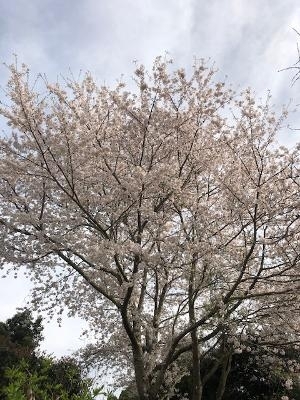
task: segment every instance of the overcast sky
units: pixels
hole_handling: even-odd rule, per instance
[[[133,59],[150,66],[156,55],[164,55],[167,51],[178,66],[189,68],[194,57],[211,59],[219,70],[220,77],[228,76],[227,80],[236,88],[253,87],[258,96],[264,96],[269,88],[277,106],[291,102],[292,106],[300,102],[300,83],[291,87],[291,73],[277,71],[297,61],[297,36],[292,28],[300,30],[300,0],[113,0],[0,0],[0,60],[9,64],[14,61],[13,54],[17,54],[20,61],[26,63],[34,73],[46,73],[51,81],[61,74],[67,76],[70,67],[75,76],[81,70],[90,70],[99,82],[113,84],[123,73],[126,81],[130,79],[133,69]],[[81,324],[76,320],[65,320],[61,329],[53,322],[47,325],[44,347],[49,351],[60,356],[82,344],[79,339]],[[23,279],[0,279],[0,321],[14,315],[16,307],[23,306],[28,298],[30,285]],[[292,143],[299,139],[299,133],[286,128],[281,137],[282,142]],[[291,113],[290,124],[300,127],[300,114]],[[4,85],[7,78],[7,70],[1,66],[0,85]],[[4,122],[0,120],[0,127],[4,126]]]

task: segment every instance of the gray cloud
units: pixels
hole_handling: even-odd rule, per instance
[[[34,70],[46,72],[50,74],[65,73],[67,68],[89,70],[102,76],[106,79],[116,76],[131,69],[131,60],[136,59],[149,64],[156,55],[175,50],[177,46],[184,46],[185,37],[189,36],[189,10],[192,11],[192,2],[188,0],[173,2],[169,0],[162,2],[158,0],[150,1],[115,0],[105,1],[88,0],[81,2],[77,0],[53,1],[31,1],[29,6],[25,0],[18,0],[5,5],[4,11],[0,17],[1,34],[2,38],[0,48],[3,60],[10,58],[10,53],[17,53],[20,59],[34,68]]]
[[[300,7],[295,0],[280,1],[214,0],[207,1],[201,0],[142,0],[113,0],[107,1],[87,0],[83,2],[78,0],[33,0],[29,2],[22,0],[4,3],[0,19],[0,31],[1,35],[0,50],[3,61],[11,60],[11,53],[17,53],[20,59],[31,66],[34,71],[44,72],[54,77],[59,73],[67,74],[69,66],[77,73],[80,69],[89,70],[103,80],[117,79],[122,73],[130,73],[134,58],[150,66],[155,56],[168,51],[178,64],[190,65],[193,56],[213,59],[224,75],[225,73],[237,84],[271,88],[273,80],[268,79],[273,72],[293,61],[296,37],[291,28],[291,24],[300,25]],[[281,52],[285,59],[280,60]],[[291,50],[286,54],[286,47]]]

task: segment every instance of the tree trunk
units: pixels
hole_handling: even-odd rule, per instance
[[[200,367],[199,345],[198,344],[197,332],[198,331],[194,330],[191,332],[192,344],[192,383],[193,387],[192,388],[192,396],[191,400],[201,400],[202,396],[202,389],[203,389],[201,380]]]
[[[151,400],[149,397],[149,385],[147,384],[143,359],[141,355],[139,350],[135,349],[133,349],[133,355],[135,374],[135,378],[137,391],[139,399],[140,400]]]
[[[223,364],[220,379],[219,384],[217,390],[216,396],[216,400],[222,400],[225,390],[226,386],[227,378],[231,368],[232,355],[230,352],[225,359]]]
[[[201,400],[203,387],[201,379],[200,366],[199,344],[197,334],[197,329],[191,331],[192,351],[192,396],[191,400]],[[193,255],[193,260],[191,268],[190,278],[189,283],[189,320],[191,325],[195,324],[196,317],[195,319],[194,298],[195,275],[196,267],[196,255]]]
[[[140,335],[139,329],[135,326],[134,328],[130,325],[127,314],[127,306],[131,295],[132,289],[130,288],[127,294],[128,295],[126,301],[124,299],[124,304],[121,313],[123,324],[126,332],[131,343],[135,376],[136,387],[138,395],[139,400],[149,400],[149,383],[147,380],[145,370],[144,360],[142,350],[138,338]]]

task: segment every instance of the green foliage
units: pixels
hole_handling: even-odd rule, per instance
[[[5,322],[0,322],[0,387],[2,388],[7,385],[7,379],[4,371],[8,368],[12,368],[20,363],[22,359],[26,359],[28,363],[33,364],[37,358],[36,355],[36,349],[43,338],[42,333],[43,329],[41,316],[34,320],[30,310],[26,309],[17,313]],[[0,394],[0,399],[4,398]]]
[[[8,380],[8,385],[1,390],[7,400],[26,400],[32,394],[36,400],[51,400],[55,399],[68,400],[94,400],[98,394],[104,394],[102,388],[96,389],[91,389],[91,381],[88,379],[82,379],[80,389],[76,394],[72,388],[67,388],[61,383],[57,381],[49,379],[51,375],[51,371],[55,365],[50,359],[45,359],[42,363],[41,368],[37,371],[32,372],[28,364],[24,360],[17,366],[11,368],[7,368],[5,375]],[[68,384],[72,383],[72,374],[69,381]]]
[[[30,310],[26,309],[16,314],[10,319],[6,320],[7,331],[8,331],[11,342],[30,349],[34,350],[38,346],[40,342],[43,338],[42,333],[43,329],[42,322],[42,317],[40,316],[34,321]]]
[[[75,359],[66,357],[57,360],[51,357],[43,355],[38,355],[37,348],[40,342],[43,338],[42,333],[43,329],[41,316],[34,320],[33,316],[29,310],[24,310],[6,321],[0,323],[0,400],[27,400],[31,394],[34,395],[35,400],[51,400],[55,399],[66,400],[91,400],[95,399],[97,395],[102,394],[106,396],[108,400],[114,400],[113,394],[104,392],[103,387],[92,389],[92,380],[87,378],[83,378],[83,372],[80,366]]]

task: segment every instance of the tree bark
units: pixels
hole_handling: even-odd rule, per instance
[[[216,396],[216,400],[222,400],[225,391],[227,379],[231,368],[232,354],[233,353],[229,353],[225,358],[224,362],[223,363],[220,379],[219,384],[217,390]]]
[[[153,400],[149,398],[149,389],[146,380],[144,365],[143,360],[140,354],[138,354],[139,352],[134,349],[133,350],[134,367],[135,373],[135,378],[137,391],[139,399],[140,400]]]
[[[201,400],[202,396],[202,388],[203,390],[201,379],[199,348],[198,340],[197,336],[197,332],[198,331],[194,330],[191,332],[192,344],[192,386],[193,384],[192,392],[192,396],[191,400]]]
[[[197,329],[193,329],[190,334],[191,335],[192,347],[192,396],[191,400],[201,400],[202,396],[202,392],[203,388],[201,379],[200,362],[199,347],[199,343],[197,335]],[[193,254],[193,258],[189,283],[189,316],[190,324],[193,325],[196,320],[195,316],[194,301],[195,271],[196,271],[196,258]]]

